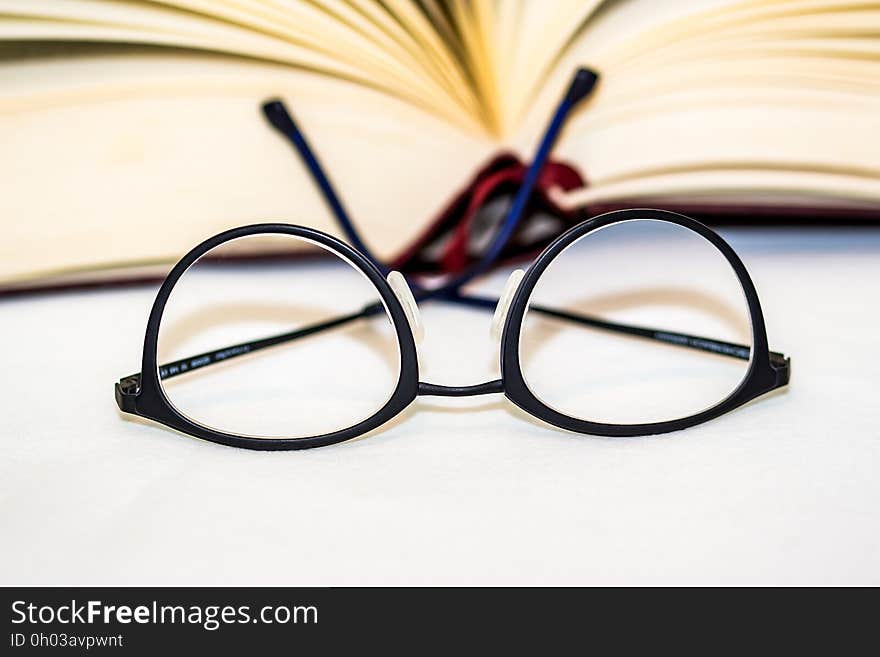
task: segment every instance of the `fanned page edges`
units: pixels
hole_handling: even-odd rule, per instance
[[[267,221],[297,223],[340,234],[324,201],[293,149],[269,127],[259,110],[260,102],[285,90],[284,99],[308,137],[368,243],[382,259],[391,257],[422,231],[425,221],[495,148],[406,103],[356,85],[282,67],[189,56],[133,55],[88,59],[89,70],[103,82],[96,88],[75,75],[80,61],[27,62],[0,68],[0,89],[28,89],[14,98],[0,98],[0,141],[4,146],[0,161],[5,194],[0,195],[0,217],[7,217],[6,239],[0,246],[0,282],[136,262],[169,263],[204,237],[237,225]],[[56,71],[66,83],[47,90],[39,72]]]
[[[559,76],[566,79],[577,66],[588,65],[605,74],[607,88],[600,90],[596,112],[629,113],[633,102],[673,93],[683,85],[714,84],[725,69],[752,78],[756,71],[741,68],[742,57],[757,56],[765,78],[777,77],[763,87],[824,90],[827,86],[877,90],[880,46],[872,37],[880,27],[880,4],[870,0],[853,0],[844,4],[830,0],[697,0],[661,3],[578,0],[491,2],[388,0],[318,0],[280,4],[259,0],[127,0],[110,2],[95,0],[0,0],[0,41],[122,43],[195,50],[278,64],[355,82],[402,99],[465,130],[477,129],[497,138],[529,138],[536,128],[523,129],[524,118],[534,106],[553,102]],[[817,75],[787,79],[791,57],[816,59],[808,65]],[[710,65],[696,80],[666,82],[703,62]],[[842,74],[829,77],[827,66],[840,64]]]
[[[547,85],[560,84],[569,68],[582,61],[595,61],[603,79],[590,105],[573,118],[556,156],[575,163],[590,176],[591,186],[559,201],[567,207],[596,206],[616,207],[629,200],[640,206],[656,198],[674,198],[677,205],[691,198],[719,197],[735,206],[769,204],[804,208],[807,219],[815,207],[852,205],[856,216],[872,206],[880,219],[880,150],[869,136],[880,134],[880,41],[871,36],[880,33],[880,2],[839,2],[806,1],[717,3],[715,10],[690,12],[667,22],[645,27],[641,2],[630,3],[630,13],[620,12],[618,21],[597,22],[560,63]],[[538,125],[552,101],[540,95],[525,122]],[[633,38],[621,37],[629,29]]]
[[[868,221],[880,219],[880,151],[871,137],[880,131],[880,2],[864,0],[685,0],[472,2],[423,0],[319,0],[281,3],[250,0],[101,1],[97,0],[0,0],[0,175],[5,181],[0,207],[8,239],[0,248],[0,285],[110,277],[123,266],[159,270],[200,239],[234,225],[275,219],[339,233],[297,157],[262,125],[256,109],[266,97],[283,95],[316,149],[367,242],[386,261],[422,236],[426,248],[407,264],[430,272],[467,266],[468,249],[514,184],[515,173],[489,195],[490,213],[474,211],[460,225],[450,218],[441,232],[426,229],[438,207],[461,217],[448,199],[476,164],[507,150],[526,160],[575,68],[586,64],[603,75],[592,99],[570,119],[553,157],[588,176],[590,185],[540,189],[533,200],[546,219],[532,222],[518,240],[604,208],[646,205],[701,212],[717,221]]]
[[[0,0],[0,41],[28,41],[121,43],[191,49],[281,64],[352,81],[405,100],[464,129],[481,131],[497,137],[512,122],[506,113],[511,106],[501,82],[514,78],[530,86],[537,82],[576,29],[586,21],[601,0],[558,0],[550,10],[540,3],[527,3],[511,13],[511,3],[453,1],[446,3],[405,0],[320,0],[280,4],[259,0],[142,0],[103,1],[99,0]],[[498,39],[532,46],[527,62],[496,57]],[[534,26],[547,25],[536,49]],[[512,116],[522,109],[513,108]]]

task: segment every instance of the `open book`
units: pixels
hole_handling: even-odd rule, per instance
[[[584,184],[545,190],[560,211],[641,205],[811,217],[880,219],[880,2],[863,0],[619,0],[494,1],[386,0],[0,0],[0,222],[0,289],[81,283],[107,278],[151,276],[163,271],[194,243],[229,226],[272,220],[302,224],[339,234],[330,212],[299,160],[260,116],[260,103],[268,97],[282,97],[314,147],[374,252],[385,259],[400,254],[493,156],[510,151],[526,163],[574,69],[586,65],[602,77],[592,96],[569,121],[552,158],[578,172]]]

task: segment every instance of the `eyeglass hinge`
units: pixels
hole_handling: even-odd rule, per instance
[[[770,352],[770,363],[776,375],[775,387],[781,387],[787,385],[790,380],[791,371],[790,358],[781,353],[775,352]]]
[[[135,400],[140,392],[141,377],[139,373],[125,377],[115,384],[115,395],[118,407],[125,412],[136,413]]]

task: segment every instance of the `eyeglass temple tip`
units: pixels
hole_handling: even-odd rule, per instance
[[[565,97],[565,101],[572,103],[576,103],[582,100],[591,93],[600,78],[599,74],[591,69],[583,67],[577,70],[573,78]]]
[[[264,115],[273,127],[284,133],[298,132],[292,117],[281,99],[277,98],[273,98],[264,102],[261,106],[262,111]]]

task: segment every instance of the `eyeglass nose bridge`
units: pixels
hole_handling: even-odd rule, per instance
[[[509,310],[517,290],[526,273],[521,269],[517,269],[511,273],[506,282],[501,295],[495,309],[490,328],[490,335],[492,340],[496,343],[500,342],[503,330]]]

